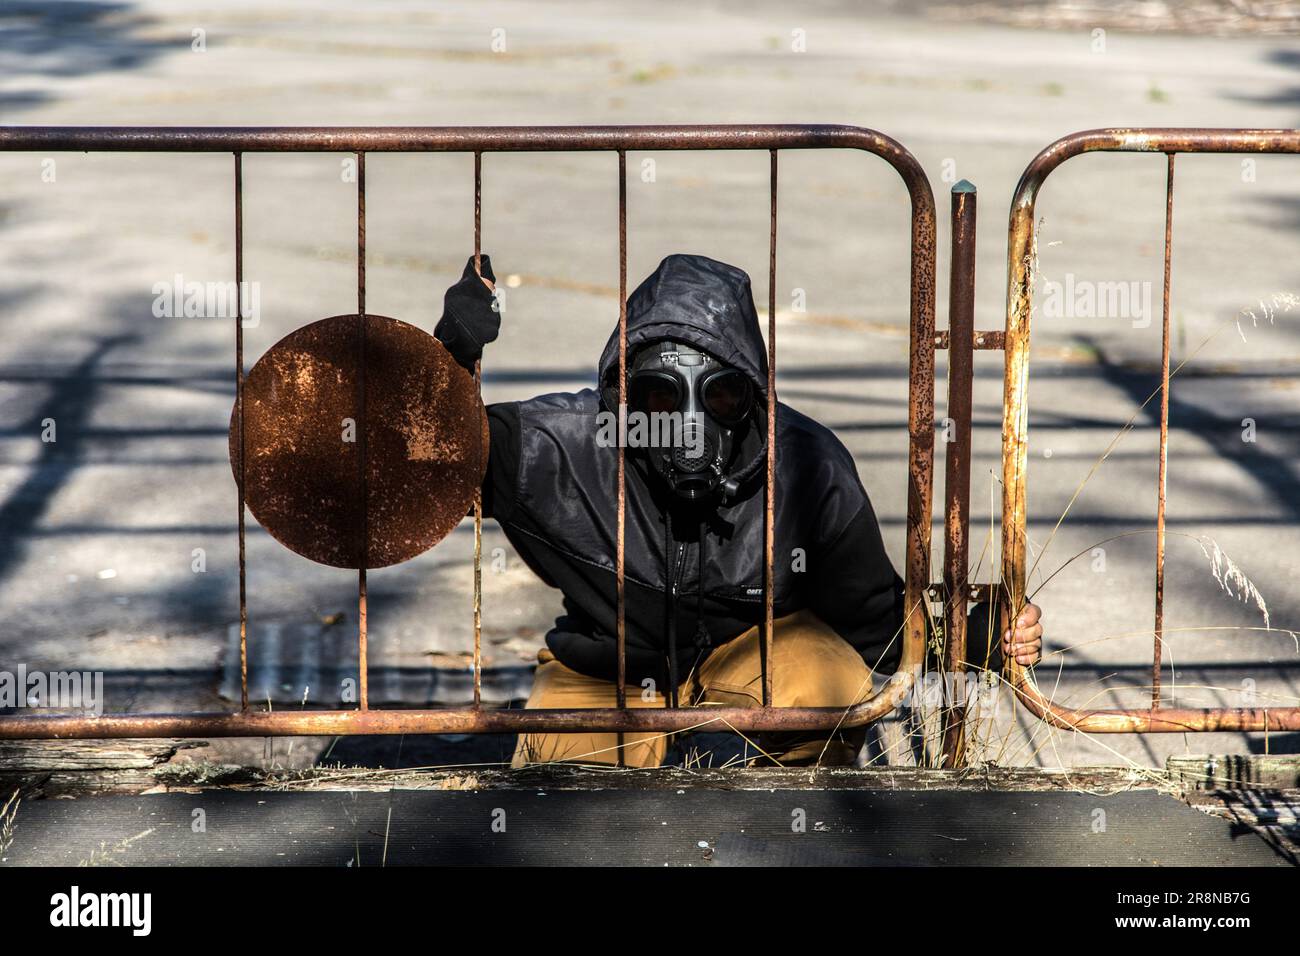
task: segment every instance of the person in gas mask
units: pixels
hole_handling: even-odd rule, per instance
[[[761,703],[760,626],[763,616],[767,360],[747,273],[699,254],[667,256],[627,300],[629,446],[635,417],[670,422],[672,441],[627,449],[625,585],[628,707],[705,704],[757,706]],[[564,613],[545,637],[528,708],[588,708],[616,706],[616,594],[617,432],[619,344],[617,326],[599,358],[598,388],[488,406],[490,453],[482,504],[530,568],[563,595]],[[773,705],[848,707],[870,696],[874,673],[887,680],[899,662],[904,616],[903,583],[886,555],[875,514],[850,454],[828,428],[778,402],[776,431]],[[450,289],[435,333],[462,367],[470,371],[499,331],[490,258],[481,256],[481,278],[470,258],[461,280]],[[558,761],[656,767],[669,747],[663,734],[597,733],[521,735],[513,764]],[[761,734],[756,745],[783,765],[852,763],[865,736],[861,731]],[[998,645],[980,647],[981,620],[971,621],[971,661],[1000,668],[1002,651],[1029,665],[1040,656],[1039,608],[1030,604]]]

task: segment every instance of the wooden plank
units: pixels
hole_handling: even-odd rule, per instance
[[[955,771],[913,767],[806,769],[761,768],[617,770],[559,766],[518,770],[470,765],[436,770],[384,769],[389,760],[376,764],[348,759],[345,766],[320,766],[302,770],[267,771],[245,766],[171,760],[179,750],[198,744],[173,741],[38,741],[0,744],[0,789],[18,786],[49,796],[110,792],[142,792],[158,787],[189,790],[235,785],[285,790],[490,789],[549,788],[583,790],[617,787],[639,790],[688,788],[734,790],[769,789],[839,789],[1009,791],[1083,790],[1104,793],[1138,788],[1174,790],[1162,771],[1102,767],[1062,770],[986,766]],[[419,756],[419,738],[406,740],[405,754]],[[512,748],[501,745],[496,756],[508,755]],[[346,740],[334,747],[340,754],[347,749]],[[384,739],[396,747],[402,741]]]
[[[954,771],[912,767],[804,769],[788,768],[658,768],[650,770],[606,769],[551,766],[518,770],[468,767],[439,770],[377,770],[364,767],[334,768],[320,767],[261,776],[261,784],[279,790],[436,789],[510,789],[599,790],[613,788],[644,791],[688,789],[721,790],[859,789],[880,790],[1035,791],[1071,790],[1106,793],[1137,789],[1173,791],[1163,771],[1101,767],[1061,770],[985,766]],[[186,779],[190,765],[177,764],[165,770],[170,785],[178,787],[203,785]]]
[[[1262,789],[1279,790],[1300,788],[1300,754],[1284,755],[1175,755],[1167,758],[1166,767],[1172,781],[1186,791],[1237,789]]]
[[[110,740],[20,741],[0,740],[0,768],[7,772],[78,771],[140,769],[153,767],[172,758],[178,750],[202,746],[196,742],[183,742],[175,740],[154,739],[150,740]]]
[[[0,799],[18,789],[28,798],[39,796],[70,796],[108,792],[141,792],[157,785],[156,772],[182,750],[205,746],[203,742],[157,739],[135,740],[0,741]]]

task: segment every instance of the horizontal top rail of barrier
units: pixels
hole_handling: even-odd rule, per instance
[[[924,172],[910,152],[891,137],[867,128],[832,124],[649,126],[357,127],[0,127],[0,151],[195,152],[496,152],[562,151],[855,149],[881,156],[898,170],[910,190],[931,193]]]
[[[917,160],[897,141],[873,130],[845,125],[481,127],[0,127],[0,151],[226,152],[234,155],[236,282],[242,281],[242,154],[260,152],[346,152],[358,159],[357,336],[361,356],[365,354],[365,155],[372,152],[468,152],[475,156],[475,255],[479,254],[482,153],[604,151],[618,154],[620,267],[620,373],[626,372],[626,152],[646,150],[762,150],[770,153],[770,196],[768,449],[765,522],[763,653],[763,707],[629,708],[625,707],[625,651],[623,450],[620,446],[617,576],[619,677],[617,709],[492,711],[481,706],[480,582],[481,510],[475,507],[475,699],[473,708],[429,710],[371,710],[368,705],[366,671],[366,559],[362,559],[358,580],[360,698],[357,710],[255,712],[248,708],[244,481],[239,481],[241,711],[234,713],[142,714],[0,717],[0,738],[71,738],[602,731],[677,731],[708,726],[745,731],[834,729],[861,726],[890,712],[905,698],[924,653],[929,579],[933,456],[934,376],[935,206],[930,184]],[[780,150],[848,148],[877,155],[890,164],[904,182],[911,204],[908,488],[903,649],[898,672],[862,703],[849,707],[771,707],[771,646],[773,623],[774,450],[777,157]],[[242,450],[244,377],[242,316],[235,317],[235,413]],[[364,476],[365,440],[360,441],[359,458]],[[626,374],[621,376],[620,399],[625,399]]]

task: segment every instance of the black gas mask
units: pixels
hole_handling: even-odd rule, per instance
[[[737,492],[737,482],[727,474],[733,447],[754,406],[754,386],[743,372],[682,342],[664,341],[645,346],[636,354],[629,377],[628,415],[639,414],[652,441],[642,442],[647,461],[676,495],[689,500],[705,499],[718,492],[724,501]]]

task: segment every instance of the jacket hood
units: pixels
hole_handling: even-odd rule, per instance
[[[655,271],[636,288],[627,302],[627,342],[630,368],[632,355],[647,344],[667,339],[682,341],[744,372],[765,399],[767,390],[767,355],[756,312],[749,275],[739,268],[700,255],[676,254],[663,259]],[[601,388],[617,387],[619,340],[616,325],[603,351],[598,369]]]
[[[731,471],[732,478],[744,485],[759,472],[766,459],[767,352],[758,321],[748,274],[741,269],[701,255],[675,254],[664,258],[654,272],[637,287],[627,302],[628,369],[637,350],[649,344],[668,339],[684,342],[745,373],[756,388],[756,403],[752,423],[758,426],[744,429]],[[603,351],[599,367],[600,392],[607,409],[616,410],[619,345],[619,331],[616,325]]]

